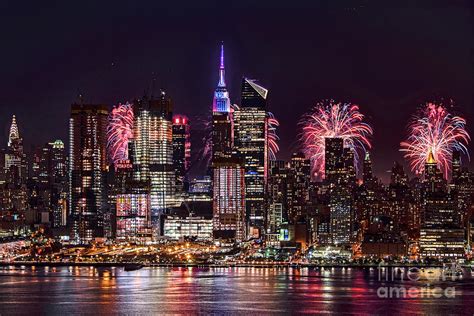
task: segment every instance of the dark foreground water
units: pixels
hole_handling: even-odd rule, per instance
[[[438,281],[435,273],[419,272],[419,281],[400,280],[400,276],[386,282],[382,273],[380,281],[378,270],[366,268],[328,268],[324,269],[304,268],[300,269],[271,268],[145,268],[137,271],[127,272],[120,268],[58,267],[15,268],[0,267],[0,315],[21,314],[35,315],[44,314],[97,314],[185,314],[208,313],[271,314],[300,313],[401,314],[461,314],[474,315],[474,280],[470,273],[465,273],[461,280]],[[389,292],[379,290],[382,288],[412,290],[412,297],[396,298],[396,292],[391,293],[395,298],[382,298],[378,296],[390,296]]]

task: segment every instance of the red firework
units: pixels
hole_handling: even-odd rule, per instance
[[[268,112],[267,125],[268,123],[267,131],[268,131],[267,135],[268,143],[268,151],[270,160],[276,160],[276,155],[279,151],[279,147],[277,143],[279,139],[278,135],[276,134],[276,130],[279,125],[280,125],[279,122],[271,112]]]
[[[469,155],[466,146],[470,139],[469,135],[465,129],[466,122],[464,118],[451,115],[443,105],[438,105],[434,103],[427,103],[425,106],[421,107],[413,117],[409,125],[409,135],[407,140],[400,143],[401,148],[400,151],[405,152],[404,157],[409,161],[412,171],[419,174],[423,173],[425,164],[431,151],[438,166],[447,179],[450,170],[453,148]]]
[[[372,147],[369,139],[373,134],[373,130],[369,124],[363,122],[364,115],[360,113],[357,105],[349,103],[339,103],[332,100],[324,100],[317,103],[315,107],[308,113],[303,116],[299,123],[302,127],[302,133],[300,139],[302,145],[302,149],[306,156],[311,160],[312,166],[312,172],[315,177],[320,179],[324,178],[325,142],[325,138],[342,138],[344,143],[344,147],[351,148],[354,153],[355,165],[357,169],[359,162],[359,158],[367,149]]]
[[[132,105],[127,102],[126,104],[119,104],[113,108],[110,114],[109,114],[107,130],[107,147],[110,161],[115,164],[119,161],[126,160],[128,159],[128,144],[133,135],[133,130],[134,114]]]

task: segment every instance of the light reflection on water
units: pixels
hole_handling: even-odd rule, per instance
[[[377,270],[366,268],[329,268],[324,269],[304,268],[299,269],[285,268],[150,268],[127,272],[120,268],[70,267],[21,267],[0,267],[0,314],[18,313],[37,314],[92,313],[96,314],[111,313],[207,313],[211,312],[264,313],[316,313],[321,312],[375,314],[397,313],[434,314],[468,314],[474,304],[474,279],[468,275],[460,281],[436,284],[443,287],[456,286],[456,298],[380,299],[377,295],[377,289],[381,286],[424,286],[426,281],[414,282],[403,281],[379,282]]]

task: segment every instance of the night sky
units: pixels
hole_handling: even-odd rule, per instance
[[[441,98],[456,100],[456,112],[468,119],[468,128],[472,134],[474,121],[473,7],[470,1],[417,1],[416,7],[409,1],[288,1],[280,3],[275,1],[241,1],[232,5],[223,5],[224,1],[66,1],[0,1],[0,110],[1,142],[6,146],[8,130],[12,114],[16,114],[21,134],[28,148],[58,138],[66,140],[70,105],[82,93],[86,102],[113,104],[142,96],[153,80],[156,92],[163,87],[175,102],[175,112],[187,115],[195,122],[206,117],[211,109],[213,91],[217,83],[219,44],[224,40],[227,82],[232,102],[238,104],[241,79],[243,75],[256,79],[269,90],[269,108],[281,122],[280,135],[281,158],[287,159],[298,146],[296,141],[298,118],[320,99],[329,98],[357,103],[375,129],[373,158],[376,174],[385,177],[394,160],[404,160],[398,150],[400,141],[405,137],[407,121],[420,103]],[[195,141],[193,151],[203,146]],[[474,147],[471,142],[469,148],[472,154]]]

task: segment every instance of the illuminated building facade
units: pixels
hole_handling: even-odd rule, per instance
[[[116,195],[116,238],[120,241],[130,241],[140,243],[148,242],[152,240],[152,234],[150,212],[151,209],[149,189],[146,184],[138,182],[132,182],[126,193],[120,193]]]
[[[13,115],[9,133],[7,148],[5,155],[4,166],[6,173],[6,182],[11,185],[20,186],[26,184],[28,167],[27,167],[26,155],[23,148],[23,140],[20,136],[18,127],[15,115]]]
[[[151,210],[151,218],[154,231],[154,237],[162,235],[162,217],[175,203],[175,172],[173,164],[172,121],[172,100],[162,91],[159,99],[145,99],[136,101],[135,106],[135,117],[133,137],[132,162],[134,170],[134,179],[140,181],[150,181]]]
[[[288,223],[288,181],[289,173],[288,169],[285,165],[284,161],[278,160],[272,162],[272,166],[270,169],[267,189],[267,193],[269,212],[267,216],[267,235],[279,234],[281,223]],[[276,225],[277,221],[273,219],[279,217],[269,214],[273,211],[277,211],[281,205],[281,216],[280,225]]]
[[[173,240],[182,240],[186,238],[190,238],[194,239],[198,241],[208,241],[212,240],[213,236],[213,219],[207,219],[202,217],[190,216],[183,218],[176,216],[167,216],[164,222],[164,236],[169,238]]]
[[[427,190],[424,203],[424,210],[422,218],[422,224],[419,243],[420,247],[420,257],[425,258],[429,257],[436,258],[452,258],[463,257],[465,254],[465,231],[462,226],[461,217],[457,211],[457,202],[455,196],[445,190],[442,185],[443,181],[443,177],[432,154],[430,154],[425,165],[425,180]]]
[[[234,144],[237,154],[244,163],[246,196],[246,216],[249,236],[258,237],[263,233],[265,214],[265,205],[267,173],[268,169],[267,144],[266,134],[267,130],[267,120],[266,103],[268,90],[257,84],[254,80],[243,78],[241,94],[241,106],[234,111]]]
[[[310,202],[309,190],[311,169],[311,163],[309,159],[306,159],[303,153],[294,153],[290,161],[287,184],[288,186],[287,198],[289,223],[295,224],[299,221],[305,220]]]
[[[46,206],[50,215],[50,223],[52,227],[60,227],[66,225],[67,215],[67,207],[66,209],[68,190],[68,185],[67,168],[66,155],[64,143],[60,140],[56,140],[43,146],[39,154],[34,156],[35,160],[33,163],[33,172],[38,174],[33,174],[32,178],[36,186],[43,194],[43,196],[47,196]]]
[[[222,158],[219,160],[214,161],[214,171],[213,207],[213,235],[215,239],[219,239],[241,241],[245,240],[245,188],[244,171],[238,158]]]
[[[117,196],[121,194],[130,193],[133,176],[133,166],[129,160],[118,160],[110,167],[108,175],[108,199],[109,209],[105,216],[106,220],[104,230],[106,238],[114,238],[116,235],[116,227],[117,221],[116,216]]]
[[[27,160],[23,148],[23,140],[20,135],[15,115],[13,115],[8,136],[8,141],[6,150],[2,151],[0,160],[1,164],[0,193],[0,207],[2,222],[0,233],[9,235],[22,233],[26,228],[25,223],[25,211],[28,207],[27,176]]]
[[[331,184],[340,183],[345,174],[344,161],[344,155],[343,138],[325,138],[325,181]]]
[[[86,243],[92,241],[95,237],[104,237],[104,214],[107,208],[106,179],[107,168],[106,147],[106,135],[108,107],[104,105],[82,104],[73,104],[71,108],[70,126],[69,130],[70,144],[69,160],[70,168],[70,210],[73,218],[72,237],[73,241],[79,243]]]
[[[173,160],[174,168],[176,176],[176,185],[177,189],[182,191],[184,188],[186,174],[190,166],[191,150],[190,129],[189,120],[186,116],[180,115],[174,115],[173,118],[172,137],[173,151]]]
[[[351,180],[355,178],[354,167],[353,153],[344,148],[343,138],[326,138],[325,143],[325,180],[329,187],[330,228],[331,240],[334,245],[349,245],[352,237],[354,216],[352,203]]]

